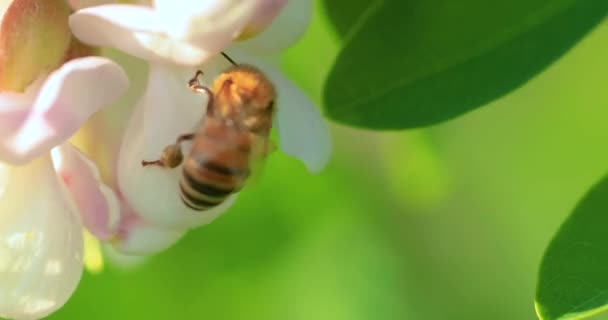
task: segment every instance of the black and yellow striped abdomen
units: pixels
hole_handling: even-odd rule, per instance
[[[195,136],[190,154],[185,160],[183,165],[182,176],[180,180],[180,194],[184,204],[194,210],[202,211],[210,209],[224,202],[231,194],[240,190],[250,173],[250,132],[235,132],[226,126],[223,122],[208,117]]]

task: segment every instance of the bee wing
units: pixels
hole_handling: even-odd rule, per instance
[[[263,174],[265,168],[266,160],[269,155],[276,150],[276,143],[267,137],[254,136],[253,140],[249,163],[250,163],[250,175],[247,184],[257,184]]]

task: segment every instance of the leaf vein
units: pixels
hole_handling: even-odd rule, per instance
[[[351,28],[346,33],[344,37],[344,46],[352,41],[352,40],[359,32],[368,20],[373,17],[376,12],[380,10],[383,5],[385,4],[385,0],[376,0],[371,2],[361,14]]]

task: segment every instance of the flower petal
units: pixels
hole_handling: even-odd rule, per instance
[[[271,24],[276,17],[287,2],[287,0],[258,0],[257,3],[258,3],[255,14],[242,31],[239,35],[238,39],[243,40],[248,39],[256,35],[260,32],[264,30],[267,26]]]
[[[14,136],[19,130],[27,118],[34,100],[44,79],[40,79],[29,86],[24,93],[13,92],[11,91],[0,92],[0,160],[10,157],[14,152]]]
[[[277,92],[277,127],[282,151],[303,161],[310,172],[316,173],[322,170],[327,163],[331,154],[331,139],[328,125],[312,101],[293,83],[278,70],[271,66],[235,50],[229,54],[240,63],[249,63],[258,67],[273,81]]]
[[[128,255],[148,255],[164,251],[176,243],[182,238],[186,231],[185,229],[181,231],[152,226],[140,220],[140,223],[131,225],[129,230],[120,241],[114,242],[114,248],[119,252]]]
[[[101,5],[112,3],[116,2],[115,1],[109,0],[67,0],[68,4],[75,10],[82,9],[88,7],[96,6]]]
[[[217,25],[205,24],[204,28],[200,28],[199,22],[192,22],[192,18],[199,10],[192,11],[192,7],[187,7],[182,4],[177,5],[172,1],[172,7],[176,10],[156,10],[152,7],[133,5],[105,5],[79,10],[70,17],[70,26],[74,35],[82,41],[91,45],[113,47],[145,60],[167,63],[187,65],[198,65],[217,53],[228,43],[232,40],[232,34],[227,35],[228,31],[239,26],[234,27],[231,20],[226,19]],[[172,14],[178,9],[185,9],[180,11],[181,15]],[[195,9],[208,8],[199,4]],[[175,37],[175,33],[180,33],[179,37]],[[196,32],[191,32],[195,26]]]
[[[129,119],[137,102],[143,93],[146,85],[148,73],[148,63],[119,52],[113,51],[112,59],[123,67],[130,80],[130,85],[127,93],[107,107],[95,114],[70,138],[70,142],[89,157],[94,160],[101,173],[102,179],[106,184],[113,188],[117,187],[117,172],[118,156],[124,133],[126,131]]]
[[[160,252],[165,250],[180,240],[186,232],[186,229],[177,230],[159,227],[150,224],[141,219],[132,209],[127,203],[122,202],[122,210],[121,212],[122,218],[119,232],[117,236],[112,242],[113,248],[119,253],[130,255],[147,255]]]
[[[121,191],[134,210],[148,223],[162,227],[182,229],[208,223],[217,217],[231,205],[231,200],[213,209],[199,212],[191,210],[184,205],[179,195],[179,178],[181,174],[181,166],[173,169],[151,166],[142,167],[141,160],[157,160],[167,145],[173,144],[179,135],[192,133],[203,116],[207,98],[193,94],[187,87],[187,81],[192,77],[194,70],[153,64],[150,66],[148,88],[131,117],[119,156],[118,169],[118,178]],[[205,68],[204,81],[210,81],[225,65],[221,63],[208,63]],[[190,143],[184,143],[181,148],[186,156],[189,151]]]
[[[62,178],[64,183],[78,207],[80,213],[84,224],[91,233],[99,239],[104,240],[108,240],[115,234],[118,222],[120,211],[119,203],[117,198],[113,191],[101,182],[99,171],[94,163],[83,154],[75,147],[68,143],[64,144],[52,150],[54,164],[57,174]]]
[[[118,65],[105,58],[93,57],[87,57],[70,61],[51,74],[42,87],[33,105],[19,130],[11,135],[2,137],[3,147],[0,151],[0,161],[15,163],[23,163],[41,155],[68,139],[91,115],[124,93],[128,85],[128,80],[125,74]],[[8,112],[9,117],[19,117],[23,116]]]
[[[37,319],[45,316],[62,306],[72,294],[78,284],[82,271],[82,259],[83,243],[81,223],[59,182],[54,170],[49,156],[43,156],[26,165],[14,167],[0,164],[0,317],[23,319]]]
[[[120,4],[111,4],[86,8],[79,10],[71,15],[69,19],[70,28],[75,36],[84,43],[95,46],[102,46],[115,48],[145,60],[160,60],[163,58],[138,40],[138,37],[148,38],[151,37],[165,37],[161,22],[155,10],[151,7],[134,5]]]
[[[176,5],[175,1],[165,0],[155,0],[155,7],[165,23],[165,29],[172,38],[184,40],[207,52],[212,56],[218,53],[232,41],[258,13],[262,1],[222,0],[209,0],[202,2],[198,0],[185,0]]]
[[[278,97],[277,128],[279,133],[281,149],[287,154],[303,161],[306,165],[309,171],[316,173],[322,170],[327,163],[331,154],[331,141],[329,129],[327,123],[313,103],[305,94],[290,81],[277,72],[272,72],[266,69],[269,77],[273,78],[278,91],[281,95]]]
[[[127,254],[120,252],[117,248],[110,244],[104,244],[102,247],[102,252],[104,257],[107,264],[120,269],[123,271],[130,271],[136,269],[144,264],[149,260],[149,256],[135,255],[131,254]]]
[[[288,1],[286,6],[281,10],[279,14],[266,29],[254,37],[245,41],[235,43],[235,48],[246,51],[253,54],[266,54],[278,52],[290,46],[298,40],[305,32],[312,18],[312,10],[313,2],[310,0],[295,0],[293,1]],[[265,0],[268,1],[277,1],[275,0]]]

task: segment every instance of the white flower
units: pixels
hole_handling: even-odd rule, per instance
[[[63,305],[75,289],[81,276],[83,265],[83,226],[102,240],[114,235],[119,213],[118,202],[111,190],[100,182],[96,167],[67,141],[91,115],[126,91],[128,79],[120,67],[108,59],[96,57],[76,58],[86,51],[85,47],[73,42],[67,21],[70,12],[63,0],[47,0],[41,1],[16,0],[1,2],[0,65],[0,318],[35,319],[46,316]]]
[[[100,182],[95,166],[77,150],[66,141],[92,114],[124,92],[128,84],[126,76],[118,66],[107,59],[91,57],[71,60],[49,76],[34,83],[26,93],[3,91],[0,95],[0,214],[0,316],[19,319],[35,319],[46,315],[62,306],[71,295],[79,281],[82,268],[82,227],[86,227],[99,238],[108,238],[113,234],[118,214],[118,202],[111,191]]]
[[[92,45],[116,47],[130,54],[152,62],[168,62],[177,64],[198,65],[220,52],[243,32],[254,33],[247,28],[263,28],[276,14],[284,4],[285,0],[257,0],[253,1],[231,0],[183,0],[178,2],[169,0],[157,0],[149,5],[111,4],[91,7],[82,9],[72,16],[70,22],[74,34],[80,39]]]
[[[227,0],[185,1],[178,2],[157,0],[148,5],[102,5],[79,10],[70,17],[72,32],[85,43],[116,48],[150,62],[147,87],[132,113],[123,140],[118,162],[118,183],[121,195],[125,201],[117,247],[126,252],[143,254],[163,250],[181,237],[188,229],[211,222],[228,208],[234,200],[234,196],[217,208],[200,212],[189,209],[180,201],[178,183],[181,168],[170,169],[152,166],[142,167],[141,161],[158,159],[165,147],[173,143],[179,134],[192,133],[204,115],[207,97],[195,95],[188,90],[187,82],[198,68],[204,70],[203,85],[209,85],[213,78],[231,65],[217,53],[227,50],[237,62],[257,66],[274,82],[278,93],[276,126],[279,134],[281,149],[287,154],[301,159],[310,171],[317,172],[323,168],[329,157],[331,149],[328,128],[319,111],[307,97],[275,68],[247,54],[277,51],[280,46],[290,44],[301,35],[310,17],[311,1],[291,1],[273,24],[268,24],[283,6],[284,1],[266,0],[247,1]],[[227,47],[238,38],[247,40],[231,47]],[[249,37],[269,26],[255,38]]]

